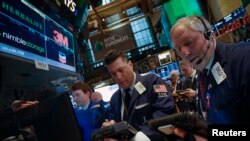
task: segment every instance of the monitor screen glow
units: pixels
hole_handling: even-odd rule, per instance
[[[119,88],[120,87],[116,84],[112,85],[108,85],[100,88],[96,88],[95,90],[96,92],[100,92],[102,95],[104,101],[110,101],[110,100],[112,96]]]
[[[31,5],[24,1],[18,0],[4,0],[0,2],[0,52],[2,52],[24,58],[45,63],[49,65],[57,67],[71,71],[76,71],[75,67],[74,38],[73,34],[54,21],[53,20]]]

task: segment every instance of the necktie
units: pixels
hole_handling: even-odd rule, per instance
[[[200,81],[200,89],[201,99],[202,105],[202,109],[206,111],[209,109],[210,105],[210,95],[209,98],[206,94],[207,88],[207,81],[206,83],[207,79],[207,69],[206,69],[201,72]]]
[[[188,88],[192,88],[192,77],[187,77],[187,81],[186,84],[187,82],[186,87]]]
[[[131,96],[129,92],[130,92],[130,88],[123,90],[125,91],[124,104],[124,114],[123,119],[125,122],[128,118],[128,111],[131,98]]]

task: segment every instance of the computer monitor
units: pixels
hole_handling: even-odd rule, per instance
[[[20,127],[22,128],[29,126],[28,127],[30,126],[34,128],[34,134],[37,141],[67,141],[71,140],[76,141],[83,141],[81,130],[76,119],[75,113],[74,112],[73,107],[68,94],[62,94],[41,102],[37,105],[24,110],[24,111],[17,113],[17,117],[19,125],[24,127]]]
[[[75,49],[75,39],[74,34],[69,31],[63,27],[58,23],[32,5],[26,0],[1,0],[0,3],[0,53],[7,54],[14,57],[27,60],[31,60],[35,61],[38,65],[35,66],[42,68],[39,64],[45,64],[66,70],[76,72]],[[45,66],[44,69],[48,69]]]

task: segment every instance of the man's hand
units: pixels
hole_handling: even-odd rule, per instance
[[[102,127],[111,126],[109,125],[114,125],[116,122],[113,120],[111,120],[105,119],[105,122],[102,123]]]
[[[34,106],[34,105],[38,104],[38,101],[30,101],[20,100],[16,100],[12,103],[11,107],[13,112],[14,111],[15,112],[20,110],[23,109],[24,109],[28,107]]]
[[[186,88],[185,95],[187,97],[195,97],[196,95],[196,91],[190,88],[188,88],[187,90]]]
[[[187,133],[186,131],[179,128],[173,128],[173,133],[178,136],[182,138],[186,138],[185,137]],[[194,137],[196,141],[207,141],[207,139],[198,135],[195,135],[194,133]]]
[[[100,105],[100,104],[96,104],[92,106],[91,109],[94,109],[102,107]]]
[[[113,120],[107,120],[106,118],[104,123],[103,121],[102,127],[111,126],[109,125],[114,125],[116,122]],[[118,140],[111,138],[104,138],[104,141],[118,141]]]

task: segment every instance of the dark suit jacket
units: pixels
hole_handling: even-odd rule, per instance
[[[192,88],[190,89],[196,90],[197,86],[197,81],[199,72],[200,71],[196,70],[196,74],[195,74],[194,78],[190,78],[193,80],[189,80],[186,76],[183,82],[183,89]]]
[[[156,93],[154,92],[153,85],[157,84],[161,84],[165,85],[165,82],[159,77],[153,74],[150,74],[143,76],[136,74],[136,80],[135,85],[137,82],[141,82],[142,84],[146,89],[142,94],[139,94],[135,88],[133,89],[130,104],[128,111],[129,114],[128,121],[132,126],[141,131],[154,140],[157,140],[158,136],[160,138],[160,134],[156,132],[151,130],[143,119],[149,120],[153,118],[157,118],[174,113],[174,103],[172,95],[169,88],[166,97],[161,97]],[[121,121],[121,114],[122,98],[122,94],[121,89],[118,89],[111,98],[110,102],[112,111],[113,119],[117,122]],[[149,105],[144,107],[137,110],[134,108],[137,106],[145,103],[149,103]]]
[[[211,96],[211,106],[208,112],[208,122],[215,124],[239,124],[237,123],[243,124],[250,123],[250,118],[249,114],[250,108],[250,57],[250,43],[244,43],[244,42],[233,44],[226,44],[218,42],[215,52],[214,60],[212,66],[217,62],[219,62],[224,71],[227,76],[227,78],[218,85],[215,80],[210,69],[207,82],[210,88],[206,91],[209,92]]]

